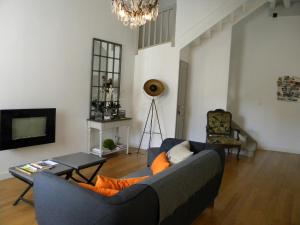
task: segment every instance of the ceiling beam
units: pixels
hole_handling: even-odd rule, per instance
[[[290,8],[291,6],[291,0],[283,0],[283,5],[284,3],[285,8]]]

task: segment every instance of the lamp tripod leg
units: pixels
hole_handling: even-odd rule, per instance
[[[141,139],[139,145],[138,149],[137,154],[139,154],[141,147],[142,142],[144,137],[145,132],[149,118],[151,110],[152,110],[152,103],[151,103],[148,113],[147,117],[143,131]]]
[[[161,129],[160,122],[157,110],[156,104],[153,98],[153,104],[155,108],[156,115],[158,123],[160,134],[162,142],[163,140],[163,138]]]
[[[150,136],[148,145],[148,149],[150,149],[151,145],[152,137],[152,131],[153,117],[154,112],[153,112],[155,103],[154,99],[153,97],[151,104],[151,115],[150,126],[150,130],[149,132]]]

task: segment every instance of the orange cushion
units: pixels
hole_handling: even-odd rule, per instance
[[[84,183],[79,183],[80,186],[89,190],[99,193],[104,196],[110,197],[116,195],[119,191],[120,190],[116,190],[107,188],[102,188],[91,185]]]
[[[152,163],[151,168],[153,175],[154,175],[161,172],[170,167],[170,164],[168,160],[167,156],[165,152],[160,153],[157,157],[156,157]]]
[[[97,176],[97,181],[95,186],[97,187],[104,188],[114,189],[119,190],[123,190],[128,187],[133,185],[148,178],[148,176],[134,178],[120,179],[111,178],[103,176]]]
[[[83,183],[79,183],[80,186],[87,189],[101,194],[108,197],[116,195],[119,191],[123,190],[128,187],[139,182],[148,178],[148,176],[134,178],[120,179],[111,178],[103,176],[97,176],[97,181],[95,186],[89,184]]]

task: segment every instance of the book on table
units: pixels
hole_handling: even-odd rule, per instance
[[[30,165],[37,168],[37,169],[41,169],[40,170],[53,168],[57,163],[54,162],[50,160],[42,160],[44,161],[40,161],[32,163]]]
[[[49,169],[54,168],[57,163],[50,160],[42,160],[44,161],[33,162],[35,163],[30,163],[20,166],[16,167],[16,170],[27,174],[30,175],[33,173],[38,172]]]

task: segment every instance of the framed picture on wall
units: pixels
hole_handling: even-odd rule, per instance
[[[277,83],[278,89],[277,94],[277,98],[279,101],[298,102],[300,101],[300,77],[290,76],[281,76],[283,77],[279,77]]]

